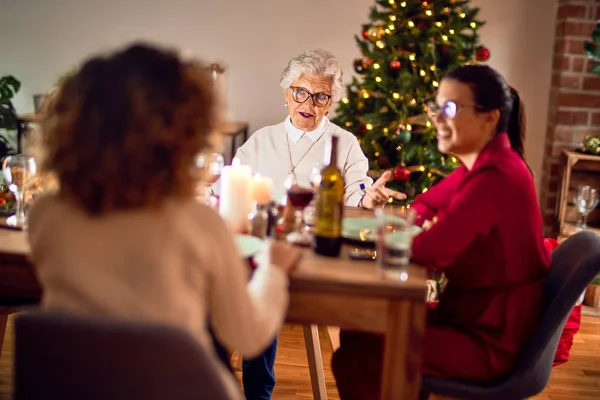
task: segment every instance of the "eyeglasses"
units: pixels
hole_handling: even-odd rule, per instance
[[[438,106],[435,102],[431,101],[427,103],[427,115],[431,120],[435,119],[437,115],[441,113],[442,118],[446,119],[451,119],[455,118],[460,108],[465,107],[479,107],[475,104],[460,104],[450,100],[445,102],[443,106]]]
[[[332,96],[328,94],[319,92],[314,94],[310,92],[306,89],[301,87],[289,86],[292,91],[292,98],[298,103],[305,103],[310,97],[312,100],[314,105],[320,107],[326,106],[329,102]]]

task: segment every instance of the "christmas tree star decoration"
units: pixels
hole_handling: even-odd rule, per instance
[[[455,169],[459,164],[455,157],[438,153],[435,128],[426,116],[426,103],[435,99],[435,94],[441,80],[448,71],[458,66],[473,62],[486,62],[491,56],[490,50],[479,43],[478,31],[485,23],[477,19],[479,9],[470,5],[470,0],[376,0],[370,12],[370,23],[363,25],[356,40],[362,56],[354,61],[354,68],[357,74],[346,88],[347,94],[340,103],[333,122],[351,131],[359,138],[362,150],[368,156],[370,167],[369,176],[376,178],[386,170],[392,170],[393,181],[387,183],[389,187],[405,192],[408,197],[406,203],[410,203],[416,194],[424,193],[429,188]]]

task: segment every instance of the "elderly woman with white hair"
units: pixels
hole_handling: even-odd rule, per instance
[[[328,51],[318,49],[305,51],[298,56],[290,60],[283,73],[280,83],[289,115],[283,122],[257,130],[243,146],[238,149],[236,156],[242,164],[250,165],[253,172],[273,179],[275,194],[285,194],[284,183],[287,177],[292,175],[300,182],[308,180],[311,169],[316,163],[323,163],[326,147],[332,135],[338,136],[338,166],[344,177],[345,183],[345,204],[351,206],[360,206],[369,209],[384,205],[390,198],[404,199],[405,195],[385,187],[385,183],[390,179],[390,172],[385,172],[375,183],[367,176],[368,161],[354,135],[331,122],[327,116],[332,105],[340,99],[342,92],[342,72],[338,60]],[[244,360],[243,369],[243,380],[245,395],[248,400],[263,400],[270,399],[275,383],[273,367],[277,348],[276,338],[271,347],[259,358],[252,360]],[[365,186],[365,191],[361,191],[361,184]]]
[[[390,198],[404,199],[405,195],[385,187],[385,183],[390,179],[390,172],[384,173],[380,179],[374,183],[367,175],[368,161],[354,135],[331,122],[327,117],[331,106],[342,97],[342,71],[336,57],[328,51],[316,49],[305,51],[298,56],[290,60],[282,75],[280,82],[289,116],[283,122],[257,130],[243,146],[238,149],[236,156],[243,164],[251,165],[253,172],[274,179],[274,193],[285,194],[284,181],[291,173],[299,181],[307,180],[312,166],[316,163],[323,163],[327,143],[332,135],[338,136],[338,166],[345,179],[345,204],[351,206],[361,206],[369,209],[385,204]],[[361,183],[365,185],[367,195],[363,197],[363,193],[360,188]]]

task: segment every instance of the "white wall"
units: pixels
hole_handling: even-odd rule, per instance
[[[473,4],[481,7],[481,19],[487,22],[481,30],[482,41],[491,51],[490,65],[502,73],[509,83],[519,91],[526,107],[527,121],[527,133],[525,149],[528,162],[535,172],[536,186],[539,190],[541,181],[544,146],[548,116],[549,94],[551,78],[555,25],[558,0],[474,0]]]
[[[323,47],[333,52],[340,58],[348,80],[353,72],[352,61],[360,55],[352,36],[360,32],[361,24],[368,23],[368,12],[373,0],[253,0],[22,0],[0,0],[0,74],[15,74],[24,84],[15,104],[19,112],[28,112],[33,110],[32,94],[47,91],[58,77],[85,57],[95,52],[110,49],[136,39],[146,39],[187,49],[209,61],[220,60],[228,66],[227,79],[229,109],[233,118],[250,122],[252,130],[282,120],[286,113],[278,83],[280,74],[289,58],[306,47]],[[546,123],[556,0],[474,0],[473,4],[482,8],[481,17],[488,24],[481,30],[482,41],[492,52],[490,64],[504,74],[509,81],[520,90],[527,103],[529,136],[527,146],[530,163],[536,171],[540,171]]]

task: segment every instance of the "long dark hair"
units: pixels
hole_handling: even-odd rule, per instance
[[[460,82],[469,85],[473,93],[477,111],[483,111],[500,110],[500,117],[496,129],[496,133],[507,133],[512,149],[518,153],[525,160],[524,146],[525,132],[525,114],[523,105],[517,91],[508,85],[504,79],[497,71],[486,65],[478,64],[469,64],[457,68],[448,73],[446,77]]]

